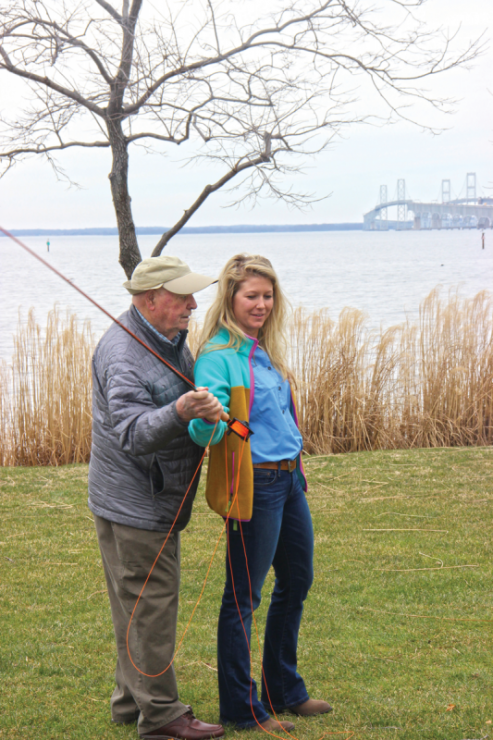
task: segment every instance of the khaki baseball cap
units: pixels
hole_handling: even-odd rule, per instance
[[[202,290],[217,281],[217,279],[192,272],[189,266],[177,257],[167,256],[152,257],[142,260],[133,271],[131,279],[122,284],[132,295],[163,287],[170,292],[183,295],[191,294]]]

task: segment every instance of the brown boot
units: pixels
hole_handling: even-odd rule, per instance
[[[292,722],[288,721],[279,721],[274,718],[269,718],[260,724],[263,729],[269,732],[279,732],[281,729],[287,732],[290,732],[294,730],[295,726]],[[259,729],[257,725],[250,729]]]
[[[298,716],[313,716],[325,713],[332,712],[332,707],[327,702],[322,700],[309,699],[300,705],[299,705],[288,708],[290,712]]]

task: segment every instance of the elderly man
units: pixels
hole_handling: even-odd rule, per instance
[[[206,390],[190,391],[186,383],[115,323],[100,340],[93,357],[93,437],[89,477],[89,506],[94,515],[109,595],[117,647],[116,686],[111,699],[112,720],[118,723],[137,722],[139,736],[153,740],[171,737],[186,740],[201,740],[223,736],[223,727],[198,721],[189,707],[179,701],[173,666],[158,676],[169,665],[174,653],[178,603],[180,552],[180,531],[188,524],[199,477],[194,480],[163,552],[147,585],[132,622],[129,638],[130,653],[141,674],[130,662],[126,642],[127,626],[141,588],[175,518],[200,459],[202,450],[192,442],[187,432],[188,424],[193,418],[216,419],[222,408],[216,398]],[[133,296],[131,308],[120,317],[120,321],[185,376],[192,380],[193,359],[186,342],[188,321],[196,303],[193,295],[215,281],[191,272],[189,267],[176,257],[162,256],[143,260],[124,285]]]

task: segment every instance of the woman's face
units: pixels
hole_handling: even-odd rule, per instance
[[[251,276],[241,283],[233,299],[233,311],[236,322],[245,334],[255,337],[257,337],[260,329],[264,324],[272,311],[274,303],[274,297],[273,284],[269,279],[259,276]]]

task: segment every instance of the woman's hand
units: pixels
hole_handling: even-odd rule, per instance
[[[224,412],[221,404],[216,397],[205,388],[199,388],[195,391],[191,391],[179,397],[176,403],[177,413],[184,422],[188,422],[196,418],[202,418],[214,423],[221,417],[229,418]]]

